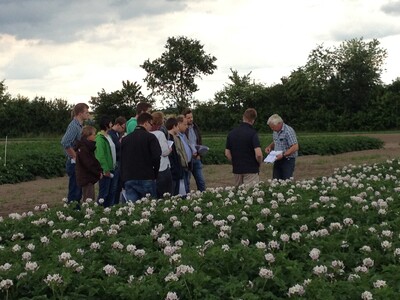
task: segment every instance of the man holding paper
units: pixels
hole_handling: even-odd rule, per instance
[[[243,184],[248,186],[253,186],[259,182],[259,170],[263,157],[259,139],[257,132],[253,127],[257,114],[256,109],[250,108],[243,113],[243,121],[240,125],[229,132],[226,143],[225,155],[232,163],[232,164],[236,187]]]
[[[298,150],[299,148],[296,134],[293,128],[284,123],[282,119],[278,114],[274,114],[268,119],[267,123],[273,131],[273,141],[270,145],[266,147],[265,152],[269,155],[273,149],[277,155],[274,162],[273,171],[273,179],[279,179],[286,180],[292,178],[294,173],[296,156],[298,156]],[[281,151],[280,153],[277,151]]]

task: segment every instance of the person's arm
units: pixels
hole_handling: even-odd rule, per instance
[[[283,157],[287,157],[294,153],[294,152],[298,151],[299,147],[299,145],[297,144],[293,144],[290,148],[283,153]]]
[[[230,161],[232,161],[232,157],[231,152],[229,149],[225,149],[225,154],[226,158]]]
[[[261,164],[263,160],[263,156],[262,152],[261,147],[258,147],[254,149],[255,153],[255,157],[258,163]]]
[[[96,138],[96,147],[95,154],[96,158],[99,162],[103,171],[104,175],[108,177],[110,176],[110,170],[111,169],[107,168],[106,151],[107,150],[105,146],[106,146],[104,138],[100,135],[97,135]]]
[[[274,143],[273,141],[270,145],[265,148],[265,151],[268,155],[273,149],[274,151]]]

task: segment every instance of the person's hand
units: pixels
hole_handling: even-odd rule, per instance
[[[265,151],[268,155],[271,151],[271,147],[269,146],[265,148]]]
[[[103,177],[103,173],[100,173],[100,179],[104,178]]]
[[[284,155],[282,154],[280,154],[276,156],[276,160],[282,160],[284,157]]]

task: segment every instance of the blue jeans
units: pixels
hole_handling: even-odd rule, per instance
[[[285,180],[289,179],[294,176],[293,175],[295,167],[295,158],[283,158],[280,160],[278,160],[274,162],[273,171],[273,179],[280,179]]]
[[[68,194],[67,198],[69,203],[73,201],[80,201],[82,196],[82,191],[81,187],[78,186],[76,182],[76,177],[75,168],[76,164],[71,163],[71,160],[68,158],[66,162],[66,172],[69,177],[68,190]]]
[[[103,177],[99,182],[99,193],[98,200],[102,198],[104,201],[104,203],[102,204],[104,207],[108,207],[112,205],[113,200],[111,201],[110,197],[111,185],[113,178],[107,177],[108,176],[103,176]]]
[[[156,185],[155,180],[127,180],[124,185],[126,194],[127,202],[134,202],[146,196],[146,194],[150,194],[153,198],[156,198]]]
[[[192,166],[191,173],[192,173],[194,177],[196,182],[197,188],[200,191],[205,191],[206,187],[205,185],[205,181],[202,170],[202,163],[200,159],[195,159],[194,157],[191,162]],[[189,177],[189,183],[190,181],[190,175]]]

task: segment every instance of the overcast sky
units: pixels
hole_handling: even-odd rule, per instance
[[[288,76],[292,70],[304,65],[311,50],[321,43],[327,47],[337,45],[346,40],[363,37],[366,42],[375,37],[388,52],[383,80],[388,83],[400,76],[400,0],[195,0],[0,0],[0,80],[4,79],[9,92],[14,96],[18,94],[29,97],[43,96],[47,99],[62,98],[71,103],[87,102],[104,88],[106,92],[122,89],[122,81],[129,80],[143,85],[142,92],[148,94],[143,79],[147,73],[139,66],[147,59],[153,60],[161,56],[168,37],[181,36],[199,40],[207,53],[216,57],[217,69],[214,74],[197,81],[200,89],[194,96],[199,100],[209,100],[229,82],[230,69],[237,70],[241,76],[251,72],[251,77],[257,82],[269,85],[279,83],[282,76]]]

